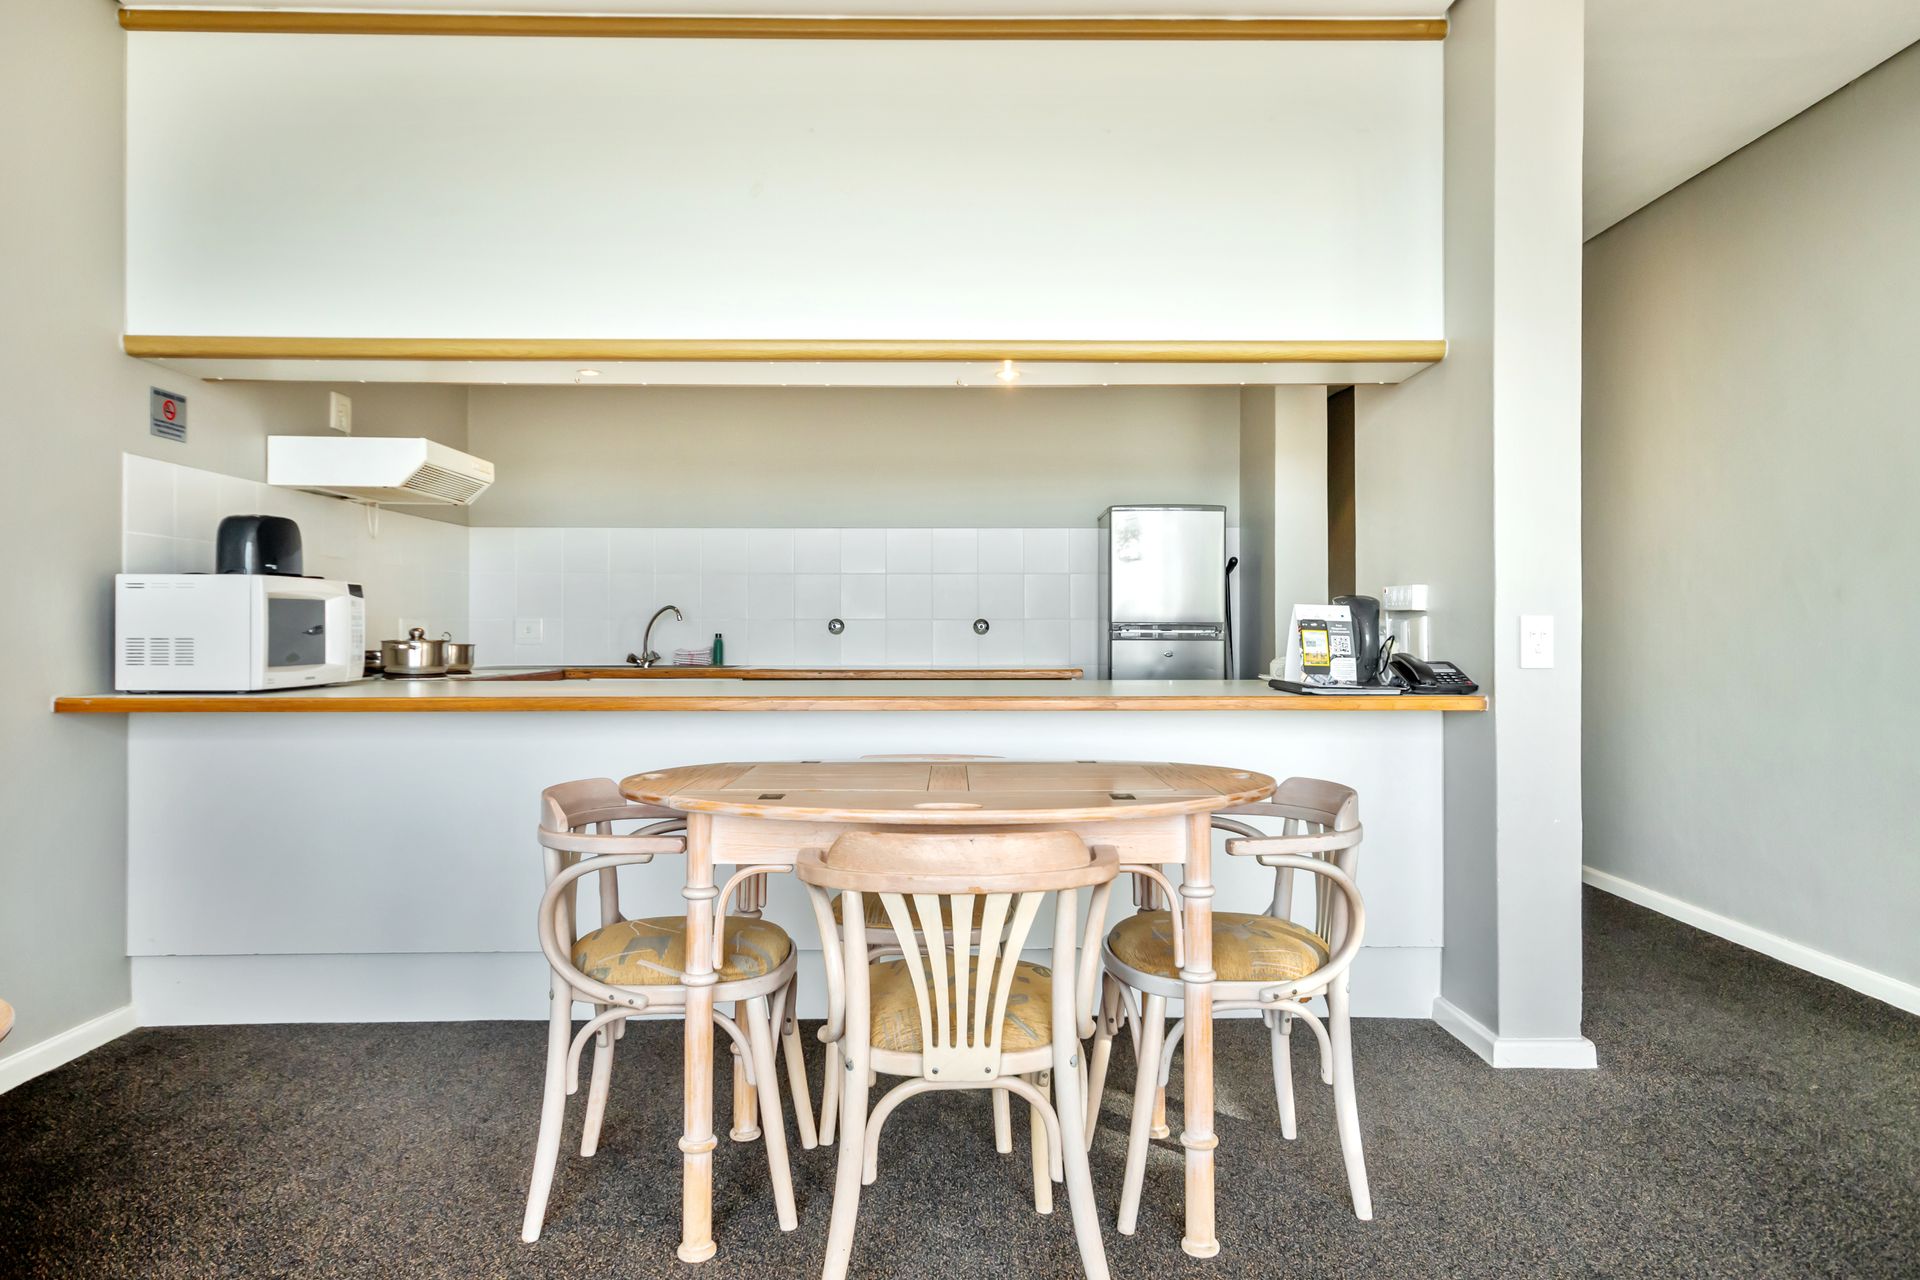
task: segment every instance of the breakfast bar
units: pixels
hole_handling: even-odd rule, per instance
[[[1442,718],[1481,710],[1484,698],[1284,696],[1260,681],[519,679],[377,681],[258,694],[86,695],[59,698],[58,712],[128,716],[129,939],[135,996],[153,1023],[541,1017],[545,980],[529,911],[542,883],[531,799],[559,779],[621,776],[705,760],[799,760],[958,753],[1030,759],[1165,759],[1344,781],[1364,796],[1369,932],[1357,969],[1357,1014],[1430,1018],[1438,990],[1442,936]],[[1268,892],[1258,870],[1222,857],[1217,880],[1222,903],[1261,901]],[[813,929],[797,885],[774,883],[767,914],[805,941]],[[677,869],[635,868],[635,893],[678,902]],[[821,1016],[817,953],[802,954],[802,1014]]]

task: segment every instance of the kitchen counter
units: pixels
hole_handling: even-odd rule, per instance
[[[1428,1017],[1439,991],[1445,715],[1484,708],[1482,697],[1318,697],[1280,694],[1261,681],[1120,682],[1078,679],[779,679],[575,678],[550,670],[482,670],[476,678],[396,680],[253,694],[102,694],[59,698],[58,711],[125,715],[128,770],[128,942],[135,1002],[150,1023],[543,1017],[547,975],[532,930],[544,863],[532,829],[539,790],[556,782],[739,759],[796,760],[949,754],[1036,760],[1177,759],[1268,774],[1340,779],[1362,795],[1369,922],[1355,1009],[1372,1016]],[[623,875],[623,901],[641,915],[684,910],[675,858]],[[1272,891],[1270,870],[1221,854],[1214,869],[1223,902],[1265,903]],[[771,887],[768,915],[801,940],[815,937],[802,888],[783,876]],[[804,942],[803,1014],[824,1013],[818,955]],[[579,910],[597,919],[588,887]]]
[[[853,678],[786,680],[762,676],[707,679],[571,678],[546,672],[501,678],[482,673],[477,679],[365,680],[331,687],[228,694],[94,694],[57,697],[53,710],[65,714],[538,712],[1155,711],[1459,712],[1485,710],[1484,696],[1314,696],[1279,693],[1262,681],[1147,681]]]

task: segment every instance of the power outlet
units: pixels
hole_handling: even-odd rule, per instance
[[[1425,612],[1428,608],[1428,586],[1416,585],[1390,586],[1383,588],[1381,596],[1382,606],[1385,610],[1395,612]]]
[[[1522,615],[1520,619],[1520,643],[1519,666],[1523,668],[1552,668],[1554,664],[1554,618],[1550,615]]]
[[[352,404],[349,396],[336,392],[330,392],[328,396],[328,425],[332,430],[344,434],[352,434]]]
[[[515,622],[514,638],[516,643],[527,644],[538,644],[544,641],[544,618],[517,618]]]

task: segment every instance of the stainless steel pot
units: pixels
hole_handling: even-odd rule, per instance
[[[442,642],[448,674],[471,674],[475,661],[475,646],[471,642],[454,642],[450,632],[443,632]]]
[[[447,675],[446,645],[443,641],[427,639],[423,628],[415,627],[410,630],[408,639],[400,641],[382,641],[381,648],[384,675],[389,678],[434,677]]]

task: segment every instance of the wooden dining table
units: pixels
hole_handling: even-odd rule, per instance
[[[1009,827],[1074,830],[1089,841],[1114,846],[1122,863],[1182,866],[1180,889],[1186,936],[1183,1147],[1185,1151],[1185,1253],[1202,1259],[1218,1253],[1214,1206],[1214,1135],[1211,815],[1268,798],[1276,783],[1266,774],[1224,767],[1144,761],[1023,761],[925,756],[833,761],[720,763],[647,772],[625,777],[620,788],[630,800],[681,812],[688,818],[684,895],[687,905],[685,1050],[683,1084],[683,1237],[677,1255],[689,1264],[713,1257],[712,1212],[714,1059],[712,932],[716,865],[791,865],[802,849],[828,847],[839,833],[855,827],[914,828]]]

